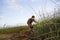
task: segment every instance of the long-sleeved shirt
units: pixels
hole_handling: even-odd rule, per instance
[[[27,24],[32,24],[32,22],[36,22],[35,19],[30,18],[29,20],[28,18]]]

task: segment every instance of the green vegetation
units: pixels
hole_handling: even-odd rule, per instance
[[[38,27],[37,29],[41,34],[43,30],[43,33],[47,33],[50,32],[50,27],[52,31],[59,30],[60,32],[60,17],[56,17],[58,18],[53,18],[48,20],[46,19],[37,24],[37,28]]]
[[[47,31],[49,31],[49,27],[51,27],[54,28],[55,27],[55,25],[58,27],[58,30],[60,30],[60,24],[59,23],[60,23],[60,18],[56,18],[56,19],[53,18],[48,20],[47,19],[40,22],[40,23],[37,23],[36,25],[33,25],[34,28],[36,28],[37,30],[40,31],[40,32],[43,31],[44,28],[45,30],[48,29]],[[4,28],[4,29],[0,29],[0,33],[17,33],[23,30],[27,30],[28,28],[27,26],[19,26],[19,27],[17,26],[17,27],[12,27],[12,28]],[[55,21],[56,21],[56,24],[55,24]],[[47,28],[45,29],[45,28]],[[42,29],[42,30],[41,29]],[[45,32],[46,32],[46,31]]]
[[[52,18],[48,20],[47,19],[44,20],[39,23],[37,23],[37,24],[33,25],[34,29],[36,29],[36,32],[38,32],[38,37],[39,35],[41,36],[42,34],[44,34],[44,33],[48,33],[49,37],[53,37],[56,36],[58,30],[58,33],[60,37],[60,18],[58,17],[57,18]],[[28,30],[28,27],[27,26],[19,26],[19,27],[17,26],[17,27],[12,27],[12,28],[4,28],[4,29],[0,29],[0,34],[12,34],[12,33],[19,33],[20,31],[23,31],[23,30]],[[52,32],[52,33],[49,33],[49,32]],[[58,39],[57,40],[60,38],[58,37]],[[53,32],[54,31],[54,32]]]
[[[0,40],[5,40],[2,38],[0,38]]]
[[[14,33],[18,33],[23,30],[27,30],[29,28],[26,26],[18,26],[20,27],[16,26],[18,27],[6,28],[0,29],[0,34],[7,34]]]

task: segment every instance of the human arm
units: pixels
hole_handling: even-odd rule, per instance
[[[39,23],[35,20],[34,21],[35,23]]]

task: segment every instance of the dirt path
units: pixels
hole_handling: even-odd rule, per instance
[[[25,31],[21,31],[20,33],[10,34],[0,34],[0,38],[7,38],[4,40],[29,40],[29,39],[32,35],[36,36],[36,35],[35,31],[33,35],[33,32],[29,31],[25,30],[27,31],[23,30]],[[38,40],[40,39],[35,39]]]
[[[0,34],[0,38],[7,38],[11,37],[12,34]]]

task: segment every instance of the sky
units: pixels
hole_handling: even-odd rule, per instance
[[[39,14],[39,10],[41,15],[42,15],[42,12],[41,12],[43,8],[44,10],[43,9],[44,13],[45,11],[50,12],[54,10],[52,9],[59,7],[50,0],[0,0],[0,26],[5,24],[8,25],[19,25],[26,24],[27,20],[33,15],[37,16],[36,17],[36,19]],[[59,5],[60,5],[60,0],[52,0],[55,2]],[[46,13],[46,15],[47,15],[47,14]]]

